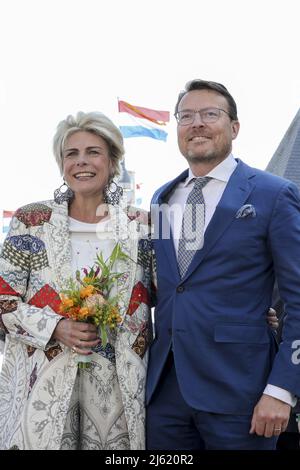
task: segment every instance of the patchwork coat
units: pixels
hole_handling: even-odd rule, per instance
[[[58,294],[65,286],[67,279],[71,277],[71,248],[68,224],[68,204],[57,205],[53,200],[23,206],[15,214],[1,252],[0,263],[0,335],[5,336],[5,353],[0,380],[0,449],[61,449],[61,443],[77,373],[75,354],[67,347],[50,339],[60,317],[58,308],[60,303]],[[119,261],[115,269],[123,274],[117,281],[117,291],[120,296],[120,307],[122,322],[119,327],[113,345],[108,344],[105,349],[101,348],[93,355],[93,366],[89,372],[91,384],[97,378],[92,375],[102,371],[100,386],[103,391],[99,405],[114,407],[114,393],[110,383],[110,365],[114,363],[124,408],[131,449],[143,449],[145,445],[144,426],[145,422],[144,401],[147,355],[151,332],[150,302],[151,272],[151,244],[148,235],[148,218],[136,210],[118,206],[110,215],[115,227],[115,241],[120,243],[122,250],[130,257],[125,261]]]

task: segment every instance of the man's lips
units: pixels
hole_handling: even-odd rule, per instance
[[[195,143],[200,142],[200,143],[203,142],[208,142],[206,141],[211,140],[211,138],[207,136],[202,136],[196,135],[198,136],[192,136],[189,138],[188,139],[189,142],[197,142]]]

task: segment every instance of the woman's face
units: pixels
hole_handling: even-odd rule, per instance
[[[69,187],[73,190],[75,194],[89,197],[94,195],[99,197],[99,193],[102,194],[104,189],[108,182],[111,171],[111,161],[109,155],[109,148],[105,140],[101,137],[86,131],[77,131],[66,139],[63,151],[63,171],[65,180]]]

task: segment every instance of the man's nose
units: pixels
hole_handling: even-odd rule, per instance
[[[201,118],[200,112],[195,112],[193,124],[193,126],[197,127],[198,126],[204,126],[204,124]]]

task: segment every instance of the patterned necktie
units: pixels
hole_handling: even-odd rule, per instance
[[[208,182],[212,178],[208,177],[199,177],[195,179],[194,186],[187,199],[185,209],[183,215],[182,225],[178,248],[178,265],[181,278],[183,278],[197,250],[201,249],[203,245],[205,218],[205,202],[203,196],[202,189]]]

